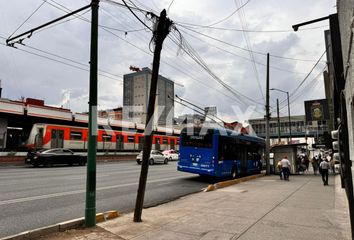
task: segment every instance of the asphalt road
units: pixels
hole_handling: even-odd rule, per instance
[[[84,216],[85,212],[86,167],[76,166],[59,166],[51,168],[35,168],[27,167],[0,167],[0,237],[6,236],[33,229]],[[96,211],[101,212],[109,210],[117,210],[121,212],[133,211],[135,203],[141,166],[132,161],[125,162],[97,164]],[[176,171],[176,162],[171,162],[167,165],[153,165],[149,167],[149,173],[145,196],[144,206],[147,207],[170,201],[182,196],[199,191],[210,183],[197,176]]]

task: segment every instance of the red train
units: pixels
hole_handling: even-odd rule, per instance
[[[78,151],[86,151],[88,143],[88,128],[86,127],[40,123],[33,124],[33,126],[25,146],[30,149],[37,149],[66,148]],[[108,130],[101,128],[98,129],[97,144],[97,151],[122,151],[126,150],[131,151],[138,150],[142,150],[143,142],[143,125],[134,124],[131,126],[124,126],[122,124],[119,126],[111,126],[112,129]],[[157,128],[154,132],[152,149],[159,150],[174,149],[178,150],[179,146],[179,131],[166,128]]]

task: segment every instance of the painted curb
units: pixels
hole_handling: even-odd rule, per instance
[[[241,178],[220,182],[213,184],[208,185],[208,187],[203,191],[206,192],[212,191],[217,189],[226,187],[243,182],[255,179],[261,177],[265,176],[267,174],[263,173],[261,174],[253,175]]]
[[[42,236],[53,233],[60,232],[81,227],[84,227],[85,222],[84,218],[79,218],[67,221],[56,224],[43,227],[32,230],[26,231],[13,235],[8,236],[3,238],[0,238],[0,240],[24,240],[37,239]],[[116,218],[120,216],[118,212],[119,211],[113,210],[112,211],[108,211],[103,213],[97,213],[96,216],[96,223],[99,223]]]

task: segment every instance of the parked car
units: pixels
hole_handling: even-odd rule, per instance
[[[172,149],[173,150],[166,150],[161,153],[163,153],[165,157],[167,157],[169,161],[178,161],[179,159],[179,155],[177,151]]]
[[[149,164],[152,165],[156,163],[159,163],[168,164],[168,158],[164,156],[164,155],[161,151],[155,150],[151,150],[149,158]],[[142,159],[143,151],[141,151],[138,155],[136,159],[137,163],[140,164],[142,163]]]
[[[50,167],[54,165],[55,164],[66,164],[70,165],[77,164],[83,166],[86,164],[87,160],[87,156],[86,156],[82,154],[77,154],[70,150],[71,149],[56,148],[55,149],[32,151],[28,152],[25,162],[27,164],[31,164],[35,167],[42,165],[46,167]]]

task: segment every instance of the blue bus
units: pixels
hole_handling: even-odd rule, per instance
[[[239,133],[231,130],[220,128],[204,128],[193,127],[182,129],[180,137],[180,159],[178,163],[178,171],[189,172],[203,176],[222,177],[220,178],[228,177],[235,178],[240,176],[258,173],[262,170],[262,163],[261,159],[263,155],[265,146],[265,140],[261,138],[253,136],[245,135]]]

